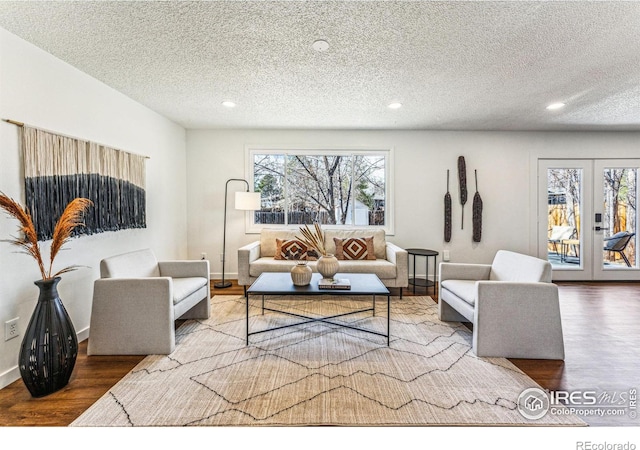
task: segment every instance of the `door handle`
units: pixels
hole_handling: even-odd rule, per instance
[[[609,228],[602,227],[598,226],[595,226],[594,229],[596,231],[609,230]]]

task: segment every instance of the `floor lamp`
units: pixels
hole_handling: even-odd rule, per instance
[[[223,237],[222,278],[221,282],[214,283],[214,288],[228,288],[233,284],[225,279],[226,246],[226,227],[227,205],[227,195],[229,182],[234,181],[239,181],[246,184],[246,191],[239,191],[235,193],[235,210],[257,210],[261,209],[261,197],[259,192],[250,192],[248,182],[243,179],[228,179],[225,185],[224,228]]]

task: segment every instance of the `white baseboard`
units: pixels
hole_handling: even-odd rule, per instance
[[[86,327],[86,328],[77,333],[77,338],[79,343],[89,338],[89,327]]]
[[[16,366],[6,371],[0,375],[0,389],[1,389],[11,384],[21,378],[18,365]]]
[[[225,280],[237,280],[238,278],[238,274],[236,273],[229,273],[225,272]],[[220,280],[222,277],[222,273],[210,273],[210,279],[213,280]]]
[[[0,389],[2,389],[16,381],[20,379],[21,377],[18,365],[15,366],[1,374],[0,375]],[[77,333],[78,342],[81,342],[89,338],[89,327],[86,328]]]

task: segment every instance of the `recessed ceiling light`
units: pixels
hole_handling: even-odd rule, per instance
[[[236,106],[236,103],[235,103],[231,101],[224,101],[223,100],[222,105],[228,108],[232,108]]]
[[[388,104],[388,108],[393,109],[398,109],[402,107],[402,104],[398,102],[395,102]]]
[[[563,108],[565,105],[566,104],[561,102],[557,102],[555,103],[550,104],[545,108],[548,110],[557,110]]]
[[[324,40],[316,40],[312,45],[313,49],[319,52],[323,52],[327,50],[328,50],[329,46],[328,42]]]

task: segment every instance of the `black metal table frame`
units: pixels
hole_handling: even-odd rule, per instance
[[[249,336],[315,322],[320,322],[360,331],[388,338],[387,339],[387,346],[390,346],[390,294],[386,295],[387,299],[387,335],[379,332],[332,321],[330,319],[372,311],[375,318],[375,310],[376,294],[359,294],[363,296],[372,295],[372,307],[335,315],[319,317],[311,317],[286,311],[272,309],[264,306],[265,295],[282,296],[282,294],[275,294],[255,293],[252,295],[261,295],[262,299],[262,314],[267,311],[285,314],[307,320],[291,324],[274,327],[252,332],[250,332],[249,325],[249,299],[251,294],[246,294],[246,345],[249,345]],[[292,295],[305,295],[297,293]]]
[[[430,287],[433,288],[434,294],[435,296],[437,286],[436,279],[437,259],[439,252],[433,250],[412,248],[413,249],[407,249],[408,255],[413,258],[413,277],[409,279],[409,285],[413,285],[413,293],[416,294],[416,286],[424,287],[427,293]],[[420,256],[425,257],[425,278],[416,277],[416,256]],[[433,281],[429,280],[428,276],[429,268],[429,258],[434,257],[433,277]],[[429,252],[428,254],[424,254],[423,252]]]

